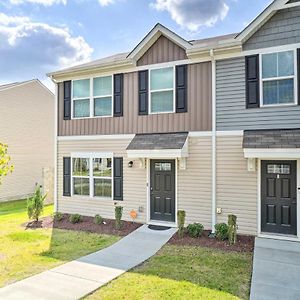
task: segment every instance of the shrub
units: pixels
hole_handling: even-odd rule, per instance
[[[115,206],[115,227],[118,231],[119,230],[121,229],[121,222],[123,210],[123,207],[119,206]]]
[[[187,228],[188,233],[191,237],[196,238],[201,236],[203,232],[204,228],[204,226],[202,224],[198,223],[192,223],[194,224],[189,224]]]
[[[56,221],[62,221],[63,217],[63,214],[60,212],[55,212],[53,215],[53,219]]]
[[[98,225],[102,224],[103,222],[103,218],[98,214],[96,215],[95,215],[94,219],[94,223]]]
[[[37,185],[36,186],[35,192],[33,197],[27,199],[27,213],[29,218],[32,219],[32,218],[36,220],[34,221],[38,221],[41,214],[42,214],[44,206],[44,201],[46,197],[46,195],[42,195],[41,186]]]
[[[70,215],[69,220],[71,223],[76,224],[74,223],[79,223],[81,220],[81,216],[78,214],[72,214],[74,215]]]
[[[228,238],[229,242],[231,245],[236,244],[237,240],[237,216],[236,216],[232,214],[230,215],[228,215]]]
[[[184,228],[186,213],[184,210],[178,210],[177,214],[178,220],[178,233],[179,237],[183,237],[184,233]]]
[[[215,225],[215,234],[217,239],[222,240],[226,240],[228,237],[228,225],[225,223],[220,223]]]

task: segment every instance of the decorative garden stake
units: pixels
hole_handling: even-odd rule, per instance
[[[115,206],[115,227],[118,231],[119,230],[121,229],[121,222],[123,210],[123,207],[119,206]]]
[[[133,221],[134,223],[134,221],[137,217],[137,212],[135,210],[131,210],[130,213],[130,215]]]
[[[231,245],[236,244],[237,240],[237,216],[236,216],[232,214],[230,215],[228,215],[228,236],[229,242]]]

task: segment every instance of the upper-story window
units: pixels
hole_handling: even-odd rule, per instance
[[[104,77],[99,77],[90,79],[74,80],[72,85],[73,89],[72,93],[73,111],[73,118],[80,118],[97,117],[112,116],[112,93],[113,89],[112,76],[106,76]]]
[[[167,113],[174,112],[175,102],[174,81],[175,75],[174,71],[174,67],[169,67],[165,68],[155,69],[150,70],[150,99],[149,103],[150,109],[150,113]]]
[[[292,104],[296,103],[296,82],[295,78],[296,74],[296,65],[295,60],[296,54],[294,50],[290,50],[292,51],[287,51],[274,53],[262,54],[261,58],[262,64],[262,91],[261,96],[262,106],[275,105],[279,105]]]

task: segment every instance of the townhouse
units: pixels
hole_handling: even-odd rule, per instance
[[[215,223],[226,222],[229,212],[238,216],[239,233],[255,235],[271,235],[281,238],[298,239],[299,229],[299,195],[298,191],[300,160],[300,114],[298,96],[299,76],[298,78],[300,38],[300,1],[276,0],[240,33],[189,42],[158,23],[131,52],[113,56],[48,74],[56,84],[57,121],[56,176],[56,210],[68,213],[76,213],[92,216],[99,214],[107,218],[114,218],[114,204],[121,204],[124,208],[124,220],[131,220],[130,211],[137,212],[137,222],[173,226],[177,224],[177,210],[182,209],[186,211],[187,223],[199,222],[213,231]]]

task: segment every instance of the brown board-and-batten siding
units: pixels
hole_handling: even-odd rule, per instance
[[[153,114],[142,116],[138,115],[138,72],[124,73],[124,112],[123,117],[116,117],[94,118],[83,119],[63,120],[63,83],[58,83],[59,93],[59,109],[58,132],[58,136],[87,135],[127,134],[146,133],[175,132],[182,131],[211,131],[211,100],[212,96],[211,89],[211,62],[203,62],[205,63],[193,64],[188,65],[188,113],[182,113]]]
[[[157,40],[147,51],[137,62],[137,65],[140,66],[154,64],[162,63],[166,62],[183,60],[187,59],[186,52],[185,50],[174,43],[167,38],[162,35],[157,39]]]

